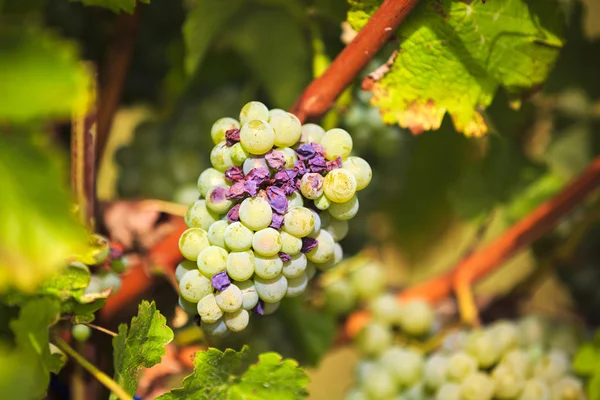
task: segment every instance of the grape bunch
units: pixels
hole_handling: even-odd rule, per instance
[[[268,109],[262,102],[248,102],[240,111],[239,121],[228,117],[217,120],[212,127],[211,136],[215,145],[210,154],[211,168],[204,170],[198,178],[199,199],[189,206],[185,215],[188,228],[180,237],[179,248],[186,260],[177,267],[176,276],[179,283],[181,307],[189,313],[200,315],[202,330],[218,337],[230,331],[239,332],[247,327],[251,311],[262,316],[274,312],[283,298],[301,296],[317,269],[326,271],[342,260],[343,252],[339,242],[348,231],[348,221],[356,215],[359,205],[356,193],[369,185],[372,173],[369,164],[361,158],[350,155],[353,145],[351,136],[344,130],[335,128],[326,132],[316,124],[302,124],[294,115],[279,109]]]
[[[434,330],[433,311],[424,303],[418,301],[401,305],[385,294],[371,303],[371,309],[374,319],[361,330],[356,343],[364,358],[357,365],[356,386],[346,395],[349,400],[369,399],[440,400],[489,400],[493,399],[540,400],[572,400],[585,399],[582,382],[573,375],[571,369],[571,358],[578,345],[578,336],[575,331],[564,325],[553,324],[549,321],[536,316],[526,317],[516,322],[502,320],[483,328],[471,331],[460,330],[447,334],[438,349],[427,355],[409,339],[428,337]],[[404,334],[403,340],[394,337],[394,325],[399,326]]]

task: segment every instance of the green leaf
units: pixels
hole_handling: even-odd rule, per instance
[[[136,0],[69,0],[75,2],[80,2],[87,6],[97,6],[107,8],[111,10],[116,13],[120,13],[121,11],[125,11],[126,13],[133,14],[136,6]],[[150,4],[150,0],[138,0],[142,3]]]
[[[596,350],[595,345],[588,343],[581,346],[578,351],[574,358],[573,363],[573,368],[574,372],[580,375],[588,376],[592,374],[597,365],[600,360],[600,354]]]
[[[188,13],[183,26],[183,32],[186,48],[185,65],[186,71],[190,74],[196,71],[213,39],[221,30],[225,29],[225,25],[228,20],[240,10],[245,1],[243,0],[228,0],[226,3],[220,0],[204,0],[197,2],[192,10]]]
[[[600,372],[595,373],[592,378],[588,381],[586,389],[589,397],[589,400],[600,400]]]
[[[137,382],[141,368],[148,368],[160,363],[162,356],[166,354],[165,346],[173,340],[173,331],[167,326],[165,317],[157,310],[154,302],[150,303],[143,301],[139,306],[138,315],[133,318],[129,328],[125,323],[119,326],[118,335],[113,340],[115,379],[129,394],[134,395],[137,388]],[[111,395],[111,399],[116,399],[115,395]]]
[[[269,398],[278,399],[299,399],[308,396],[305,388],[308,383],[308,377],[295,361],[290,359],[284,360],[276,353],[265,353],[259,356],[259,361],[244,371],[246,365],[249,361],[249,350],[246,345],[239,353],[229,348],[224,352],[211,348],[203,352],[196,353],[194,363],[194,372],[183,380],[183,389],[175,389],[159,397],[160,400],[195,399],[265,399]]]
[[[556,1],[540,0],[516,0],[488,1],[424,0],[411,14],[396,33],[401,39],[399,52],[389,72],[379,81],[374,84],[372,104],[379,106],[385,121],[409,128],[415,133],[439,128],[446,112],[450,114],[457,130],[469,136],[480,136],[487,133],[488,128],[481,111],[489,105],[499,87],[504,87],[514,97],[530,91],[545,81],[563,44],[563,17]],[[352,1],[347,19],[356,30],[362,28],[380,1]]]
[[[2,196],[0,196],[0,212],[3,216],[0,220],[0,292],[12,285],[23,292],[32,293],[42,281],[52,276],[66,266],[68,258],[87,249],[87,236],[85,230],[75,219],[71,211],[71,200],[65,186],[65,178],[56,159],[49,154],[47,144],[44,152],[40,146],[32,144],[25,135],[12,136],[0,134],[0,182],[2,182]]]
[[[0,122],[7,120],[19,122],[34,118],[47,117],[69,117],[74,109],[85,102],[90,76],[89,72],[78,59],[78,53],[73,43],[58,37],[50,32],[35,28],[15,28],[4,26],[0,28],[0,85]]]

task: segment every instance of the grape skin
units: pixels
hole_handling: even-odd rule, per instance
[[[219,220],[219,216],[211,211],[206,207],[206,200],[197,200],[188,207],[185,214],[184,219],[188,228],[200,228],[207,231],[213,223]]]
[[[198,268],[202,274],[209,278],[222,271],[226,270],[227,260],[228,256],[228,252],[224,249],[220,247],[216,246],[210,246],[201,251],[197,259]]]
[[[81,324],[75,324],[77,325],[73,325],[71,331],[73,336],[76,340],[80,342],[84,342],[88,340],[91,335],[91,329],[89,326]]]
[[[245,251],[250,249],[252,245],[253,232],[245,226],[240,222],[234,222],[228,226],[225,230],[224,235],[224,242],[228,248],[234,251]]]
[[[251,278],[254,273],[255,259],[254,253],[251,251],[244,251],[240,252],[230,252],[227,257],[226,270],[229,277],[237,281],[245,281]]]
[[[182,255],[189,260],[196,261],[200,252],[210,245],[207,232],[203,229],[199,228],[190,228],[184,231],[179,240],[179,248]]]
[[[267,228],[271,224],[273,213],[271,207],[267,201],[259,196],[255,198],[246,198],[241,204],[239,210],[239,217],[241,222],[247,227],[255,231]]]
[[[278,275],[277,277],[270,279],[265,279],[258,276],[254,277],[254,284],[257,292],[260,298],[266,303],[274,303],[278,302],[284,298],[287,292],[287,279],[282,275]]]
[[[218,305],[214,294],[209,294],[201,299],[198,303],[197,308],[202,322],[211,323],[215,323],[223,316],[223,312]]]
[[[179,290],[181,295],[185,300],[196,303],[209,294],[211,294],[213,290],[211,281],[201,274],[199,270],[195,269],[187,272],[183,275],[179,283]]]
[[[227,130],[235,129],[239,129],[240,125],[238,121],[232,118],[226,117],[218,119],[212,126],[211,129],[211,136],[213,141],[215,145],[225,140],[225,134]]]

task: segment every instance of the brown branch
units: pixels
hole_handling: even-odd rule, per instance
[[[420,0],[385,0],[357,35],[342,51],[323,74],[309,85],[296,102],[291,110],[303,123],[307,118],[320,116],[328,110],[336,99],[376,54],[389,39],[398,26]]]
[[[578,177],[554,197],[541,205],[484,248],[469,255],[460,262],[448,273],[431,279],[399,293],[396,297],[401,301],[413,298],[421,298],[433,303],[441,300],[451,295],[454,287],[460,284],[473,284],[495,270],[511,257],[553,229],[559,220],[600,186],[600,157],[597,157]],[[355,336],[363,325],[369,320],[370,316],[366,311],[359,311],[350,316],[346,324],[345,335],[350,338]]]
[[[114,116],[118,108],[124,82],[128,71],[134,48],[140,21],[140,7],[136,7],[134,14],[130,15],[122,12],[118,17],[116,24],[113,38],[108,47],[105,63],[101,71],[102,77],[102,86],[100,92],[100,101],[98,115],[97,154],[96,163],[98,165],[104,153],[108,140],[109,134]]]

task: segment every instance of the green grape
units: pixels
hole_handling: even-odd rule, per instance
[[[221,172],[225,172],[229,167],[233,166],[233,163],[231,159],[230,149],[225,142],[220,142],[219,144],[215,145],[210,154],[210,161],[214,169]]]
[[[224,236],[224,241],[227,247],[233,251],[245,251],[251,249],[253,237],[254,233],[240,222],[233,222],[225,229]]]
[[[180,281],[183,275],[189,271],[197,270],[197,263],[192,261],[186,260],[185,260],[178,264],[176,268],[175,273],[175,277],[177,282],[181,282]]]
[[[275,134],[273,129],[265,120],[251,120],[243,125],[240,131],[240,142],[245,150],[254,155],[261,155],[266,153],[273,147],[275,139]]]
[[[238,142],[233,145],[230,149],[230,157],[233,165],[238,166],[242,166],[246,160],[250,157],[250,153],[244,149],[242,145]]]
[[[434,321],[434,313],[429,304],[421,300],[411,300],[404,304],[402,308],[400,324],[403,331],[411,335],[418,336],[429,333],[432,329]]]
[[[478,368],[477,360],[470,355],[464,352],[460,351],[455,353],[451,355],[448,360],[447,379],[451,381],[460,383],[468,376],[476,372]]]
[[[72,335],[75,339],[76,340],[80,342],[84,342],[88,340],[91,335],[91,329],[89,326],[81,324],[77,324],[72,326],[72,330],[71,331]]]
[[[316,239],[318,242],[317,246],[315,247],[306,254],[307,259],[316,264],[324,263],[330,260],[334,257],[335,243],[330,233],[322,229],[316,237]]]
[[[374,319],[379,322],[386,324],[397,325],[400,323],[402,316],[402,308],[398,302],[394,295],[388,293],[379,296],[372,300],[369,305],[369,308]]]
[[[256,197],[254,198],[246,198],[241,204],[239,210],[239,217],[241,222],[247,227],[255,231],[267,228],[271,224],[273,212],[267,200],[261,197]]]
[[[288,286],[286,296],[289,297],[296,297],[304,293],[307,287],[308,279],[305,273],[300,274],[302,275],[296,277],[287,279]]]
[[[120,290],[121,286],[121,280],[120,275],[116,273],[111,271],[107,271],[100,276],[101,280],[101,290],[104,291],[112,288],[111,295],[115,294]]]
[[[423,373],[424,373],[424,381],[426,386],[431,390],[436,390],[442,386],[446,382],[446,378],[448,367],[449,362],[447,357],[443,355],[439,354],[434,354],[426,360]]]
[[[208,239],[210,244],[221,247],[225,248],[226,247],[224,239],[225,232],[229,224],[226,220],[219,220],[211,225],[208,231]]]
[[[287,279],[283,275],[279,275],[272,279],[264,279],[257,276],[254,279],[254,284],[257,292],[260,298],[266,303],[275,303],[280,301],[286,295],[287,289]]]
[[[213,292],[213,288],[210,280],[204,276],[196,269],[187,272],[183,275],[179,283],[180,296],[189,302],[196,303],[204,297]]]
[[[362,190],[367,187],[370,182],[372,178],[372,170],[369,164],[363,159],[355,156],[351,156],[344,160],[342,164],[343,169],[347,170],[355,177],[356,181],[356,190],[358,191]]]
[[[209,229],[212,224],[219,220],[219,216],[211,211],[206,207],[206,200],[197,200],[188,207],[185,214],[184,218],[186,225],[190,228],[201,228],[205,230],[205,231]]]
[[[396,391],[396,387],[393,379],[386,369],[381,367],[377,367],[372,370],[367,372],[367,375],[362,385],[362,389],[368,394],[369,398],[378,399],[384,399],[394,395]]]
[[[332,203],[331,200],[329,200],[325,194],[323,194],[314,200],[314,204],[317,209],[322,210],[326,210],[330,207]]]
[[[281,247],[281,251],[292,256],[300,253],[302,246],[302,240],[292,235],[291,235],[284,231],[283,230],[280,234]]]
[[[388,348],[381,356],[380,362],[398,385],[406,387],[411,386],[418,383],[422,379],[423,365],[424,361],[422,355],[414,351],[396,346]]]
[[[227,213],[233,205],[232,201],[226,198],[227,188],[222,186],[218,186],[211,189],[208,193],[205,202],[207,209],[218,215]]]
[[[208,323],[204,321],[201,322],[201,327],[204,333],[205,333],[209,336],[214,337],[222,337],[226,336],[229,332],[228,328],[225,323],[225,321],[221,318],[213,323]]]
[[[348,220],[353,218],[357,213],[359,209],[359,202],[356,196],[353,196],[349,201],[342,203],[334,203],[333,201],[328,209],[330,215],[334,218],[340,220]]]
[[[340,220],[332,218],[328,225],[325,229],[329,232],[335,241],[340,241],[344,239],[347,235],[349,230],[349,224],[347,220]]]
[[[252,240],[252,246],[256,254],[266,257],[277,255],[281,251],[282,245],[280,235],[278,231],[273,228],[267,227],[269,228],[262,229],[254,233]]]
[[[376,322],[370,322],[362,328],[356,339],[357,349],[366,356],[377,356],[383,353],[388,348],[389,348],[392,342],[392,334],[386,325]]]
[[[369,359],[364,359],[359,359],[359,360],[355,368],[356,370],[356,380],[359,385],[362,385],[368,376],[370,371],[372,371],[377,368],[381,368],[381,366],[376,362]]]
[[[315,275],[317,271],[317,269],[314,263],[310,262],[307,262],[306,273],[309,280],[313,278]]]
[[[442,385],[438,391],[436,395],[435,400],[461,400],[461,386],[455,383],[451,383],[447,382]]]
[[[307,264],[307,260],[305,255],[301,253],[294,255],[290,257],[290,261],[283,263],[282,274],[288,279],[295,278],[304,274],[306,270]]]
[[[190,228],[184,231],[179,240],[179,248],[182,255],[189,260],[193,261],[197,260],[198,254],[204,249],[210,245],[207,232],[201,228]]]
[[[267,120],[269,123],[271,120],[271,119],[280,115],[284,115],[287,114],[287,111],[278,108],[274,108],[269,110],[269,116]]]
[[[314,200],[318,198],[323,195],[323,187],[324,179],[322,175],[315,173],[306,173],[302,178],[300,182],[300,190],[303,196],[309,199]],[[332,173],[330,173],[326,176],[328,176]]]
[[[209,246],[200,252],[197,261],[199,271],[205,276],[209,278],[222,271],[226,270],[226,268],[228,253],[225,249],[217,246]]]
[[[284,219],[283,230],[288,233],[299,238],[307,236],[314,230],[314,217],[312,212],[310,209],[303,207],[296,207],[291,209],[285,214]]]
[[[178,301],[179,306],[189,315],[192,316],[198,315],[197,306],[197,302],[191,302],[184,299],[183,297],[179,296]]]
[[[518,337],[519,331],[517,325],[509,321],[498,321],[493,324],[489,329],[491,335],[501,355],[502,354],[515,348],[518,346]]]
[[[230,284],[227,288],[220,292],[215,296],[216,303],[223,312],[230,313],[234,312],[238,310],[242,307],[243,299],[242,293],[240,289],[234,284]]]
[[[197,308],[202,322],[211,323],[215,323],[223,316],[223,312],[217,304],[215,295],[211,293],[203,297],[198,303]]]
[[[216,121],[212,126],[211,131],[211,136],[214,144],[217,144],[225,140],[225,135],[226,131],[233,129],[239,129],[240,125],[238,121],[232,118],[227,117],[221,118]]]
[[[547,337],[546,331],[547,329],[547,325],[545,320],[538,316],[527,316],[519,321],[519,338],[522,346],[526,346],[544,343]]]
[[[269,167],[264,156],[251,156],[245,160],[242,167],[243,172],[246,176],[252,169],[260,168],[269,169]]]
[[[526,381],[523,388],[518,400],[551,400],[550,391],[546,383],[538,379],[534,378]]]
[[[284,168],[290,169],[289,168],[294,168],[294,165],[298,159],[297,153],[291,148],[289,147],[280,147],[275,150],[277,150],[284,154],[285,163]]]
[[[322,187],[324,193],[328,199],[335,203],[344,203],[350,201],[355,195],[357,186],[356,179],[352,173],[342,168],[338,168],[331,171],[325,176]]]
[[[244,330],[247,326],[249,322],[249,312],[244,309],[240,309],[232,313],[225,313],[224,320],[226,325],[228,329],[234,332],[239,332]]]
[[[485,373],[475,372],[464,379],[461,384],[461,400],[492,400],[494,393],[494,383]]]
[[[303,207],[304,203],[303,197],[302,196],[299,192],[295,191],[289,196],[287,196],[288,206],[289,210],[290,209],[297,207]]]
[[[356,305],[356,293],[353,287],[347,279],[339,279],[324,287],[325,301],[328,311],[336,315],[346,314],[351,311]]]
[[[497,342],[489,331],[485,330],[472,332],[466,343],[465,350],[478,361],[478,365],[482,368],[488,368],[497,362],[501,354]]]
[[[277,147],[285,147],[294,145],[301,137],[301,123],[295,115],[285,112],[276,112],[271,114],[268,120],[269,123],[272,127],[275,133],[275,138],[274,142]]]
[[[306,124],[302,125],[301,132],[301,137],[300,141],[303,143],[320,143],[322,139],[325,134],[325,130],[317,124],[309,123]]]
[[[351,136],[344,130],[337,127],[326,132],[321,139],[320,143],[325,150],[325,158],[328,160],[333,160],[339,157],[346,159],[352,151],[353,144]]]
[[[239,281],[235,282],[236,286],[241,290],[242,296],[242,308],[246,310],[252,310],[258,303],[259,297],[253,282],[252,280],[246,280],[244,281]]]
[[[267,107],[263,103],[256,101],[250,101],[243,106],[240,113],[239,121],[243,125],[252,120],[260,119],[265,121],[269,119],[269,111]]]
[[[334,267],[342,261],[343,257],[343,250],[340,244],[334,242],[334,248],[333,257],[329,260],[324,263],[317,264],[317,268],[322,271],[326,271]]]
[[[246,251],[236,252],[229,252],[227,259],[226,268],[228,276],[237,281],[245,281],[251,278],[254,273],[255,258],[254,253],[250,250]]]
[[[525,376],[512,369],[509,364],[500,364],[495,367],[491,375],[495,388],[495,397],[498,399],[515,399],[521,392],[525,384]]]
[[[451,353],[463,350],[466,344],[468,337],[468,333],[463,330],[459,330],[461,331],[456,331],[448,333],[445,337],[442,344],[442,348],[446,353]]]
[[[350,279],[359,299],[370,299],[378,296],[383,291],[386,280],[383,270],[379,265],[372,263],[364,266],[350,274]]]
[[[100,292],[103,291],[102,286],[103,283],[101,277],[96,275],[92,275],[88,284],[84,291],[85,294],[95,294]]]
[[[201,173],[198,179],[197,185],[199,193],[202,197],[206,197],[209,191],[213,188],[217,186],[227,186],[227,182],[223,173],[213,168],[208,168]]]
[[[316,238],[318,235],[321,229],[321,219],[318,213],[315,211],[311,209],[311,213],[313,214],[314,226],[312,231],[308,236],[312,238]]]
[[[179,186],[173,195],[173,201],[176,203],[186,205],[190,204],[199,199],[199,195],[198,190],[196,184],[187,184],[185,185]]]
[[[279,307],[281,303],[279,302],[281,301],[276,301],[278,302],[270,303],[265,302],[263,305],[263,315],[269,315],[274,313]]]
[[[559,350],[553,350],[543,356],[539,361],[534,364],[533,372],[534,376],[547,382],[552,383],[568,372],[570,363],[567,355],[563,352]]]
[[[278,255],[270,256],[263,256],[255,255],[255,274],[259,277],[265,279],[273,279],[277,277],[282,271],[283,267],[283,263]]]
[[[508,352],[501,358],[500,364],[506,365],[510,367],[516,373],[522,376],[529,376],[532,371],[531,361],[528,356],[524,351],[517,349]]]

